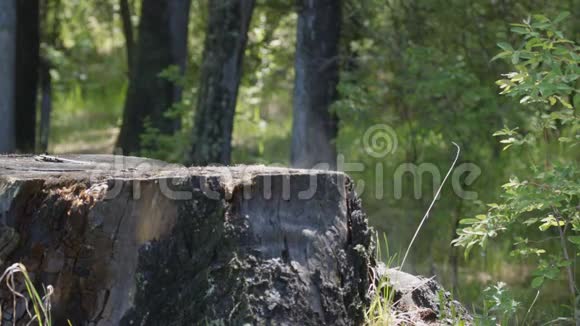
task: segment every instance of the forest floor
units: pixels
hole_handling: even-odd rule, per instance
[[[88,130],[82,130],[74,131],[70,134],[60,139],[60,141],[53,143],[49,146],[49,153],[58,154],[108,154],[113,153],[116,140],[120,129],[116,127],[109,127],[111,128]]]

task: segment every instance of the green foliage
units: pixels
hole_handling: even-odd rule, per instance
[[[516,313],[520,307],[520,303],[514,300],[506,284],[502,282],[498,282],[497,284],[486,288],[483,292],[483,312],[480,314],[475,316],[475,324],[482,326],[503,325],[518,324],[517,319],[515,319]]]
[[[288,164],[290,143],[293,80],[294,76],[293,64],[294,56],[296,15],[294,11],[294,2],[286,0],[268,0],[259,2],[255,10],[249,32],[250,41],[247,47],[244,60],[244,71],[249,71],[253,73],[243,75],[239,92],[234,125],[232,161],[237,163]]]
[[[173,105],[165,114],[169,118],[175,119],[180,122],[181,127],[178,131],[171,135],[164,134],[157,128],[152,127],[149,119],[145,119],[145,131],[141,136],[141,145],[142,149],[139,154],[141,156],[160,159],[165,161],[179,163],[184,161],[184,153],[186,153],[191,145],[191,137],[190,133],[193,123],[193,113],[192,108],[196,95],[195,81],[192,75],[183,75],[180,71],[179,67],[174,65],[168,67],[158,75],[160,79],[165,79],[174,83],[182,88],[181,100]]]
[[[517,70],[504,75],[508,78],[497,81],[502,94],[514,97],[529,108],[529,113],[533,118],[531,123],[525,127],[526,134],[520,134],[518,129],[504,128],[493,135],[503,137],[504,150],[512,146],[526,145],[529,156],[529,168],[519,177],[514,176],[503,187],[502,201],[497,204],[490,204],[487,214],[460,221],[467,226],[458,231],[459,236],[453,243],[466,248],[466,256],[474,245],[485,247],[490,239],[505,233],[515,238],[512,256],[536,259],[537,265],[531,284],[533,288],[539,288],[548,280],[567,279],[572,305],[576,304],[577,286],[572,268],[576,253],[580,248],[580,214],[578,207],[580,200],[580,171],[577,159],[573,154],[579,139],[580,120],[571,98],[578,97],[577,81],[580,76],[580,48],[573,42],[565,38],[557,26],[568,14],[560,14],[556,19],[551,20],[541,15],[536,15],[520,24],[513,24],[512,31],[523,37],[523,44],[516,49],[506,42],[497,44],[503,51],[495,58],[508,58]],[[546,146],[555,141],[559,142],[558,151]],[[543,164],[534,163],[534,158],[543,157]]]
[[[557,29],[557,24],[567,17],[570,13],[562,13],[553,21],[542,15],[534,15],[534,22],[530,19],[524,20],[523,24],[513,24],[511,31],[521,35],[525,41],[518,49],[514,49],[510,44],[502,42],[497,45],[504,51],[495,56],[494,60],[500,58],[509,58],[517,71],[505,74],[506,79],[502,79],[496,82],[502,90],[501,94],[506,94],[510,96],[519,98],[520,103],[525,104],[539,102],[553,106],[559,101],[564,108],[573,109],[568,98],[575,93],[574,83],[580,76],[580,68],[577,64],[580,60],[579,48],[570,40],[564,37],[563,32]]]
[[[365,324],[370,326],[377,325],[387,325],[396,323],[396,314],[394,311],[394,296],[395,292],[390,285],[389,280],[387,276],[384,276],[380,279],[374,280],[371,291],[372,292],[371,301],[368,308],[365,313]],[[384,234],[382,239],[379,237],[377,232],[376,237],[376,243],[377,247],[375,261],[384,261],[385,268],[390,268],[396,265],[397,257],[395,253],[391,254],[388,241],[386,234]]]
[[[45,6],[42,18],[42,31],[41,56],[50,63],[53,88],[53,110],[51,117],[50,152],[112,152],[116,135],[116,128],[120,122],[127,83],[127,71],[123,36],[121,32],[121,24],[116,11],[118,1],[107,0],[98,2],[82,1],[44,1]]]

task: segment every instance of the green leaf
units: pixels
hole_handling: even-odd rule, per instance
[[[460,219],[460,224],[467,225],[475,224],[476,223],[480,222],[480,220],[475,218],[466,218],[461,220]]]
[[[525,220],[523,223],[529,226],[530,225],[531,225],[538,222],[539,219],[537,218],[532,218]]]
[[[510,51],[505,51],[501,52],[492,58],[491,61],[495,61],[495,60],[507,57],[508,57],[513,53]]]
[[[533,288],[538,288],[542,285],[544,281],[544,277],[540,276],[533,279],[531,284]]]
[[[517,51],[515,51],[512,56],[511,58],[512,64],[517,65],[519,62],[519,52]]]
[[[555,97],[560,101],[562,105],[563,105],[567,108],[569,109],[573,109],[573,107],[568,101],[563,98],[559,96]]]
[[[559,137],[558,140],[559,142],[564,143],[569,143],[573,141],[571,138],[567,137]]]
[[[513,47],[508,43],[504,42],[501,42],[497,43],[497,46],[501,48],[502,50],[512,52],[514,51]]]
[[[580,236],[570,236],[569,235],[568,240],[571,242],[577,245],[580,245]]]
[[[526,27],[515,27],[511,28],[511,31],[518,34],[528,34],[529,32],[528,28]]]
[[[562,12],[554,19],[553,23],[556,24],[566,19],[570,14],[570,12]]]

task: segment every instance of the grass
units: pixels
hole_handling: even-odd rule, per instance
[[[125,95],[128,83],[125,73],[123,56],[113,55],[107,62],[107,69],[103,69],[103,64],[86,64],[87,69],[81,69],[87,78],[82,80],[70,76],[75,76],[81,72],[69,72],[70,77],[55,81],[53,96],[53,111],[51,115],[51,122],[49,142],[49,152],[58,154],[63,153],[112,153],[121,121]]]
[[[39,326],[51,326],[51,303],[50,299],[53,292],[52,286],[47,286],[45,290],[45,295],[41,297],[30,278],[25,266],[20,263],[15,263],[6,269],[0,278],[0,283],[5,280],[7,287],[11,293],[13,298],[12,313],[13,325],[16,325],[16,320],[14,320],[14,316],[16,315],[17,303],[20,299],[24,301],[26,313],[30,320],[27,325],[29,325],[36,321]],[[24,282],[27,295],[20,292],[17,288],[17,284],[21,284],[21,282]],[[0,309],[0,320],[3,320],[2,315],[4,309]],[[22,276],[22,280],[20,282],[17,278],[18,274]],[[30,303],[32,303],[33,312],[30,309]]]
[[[389,283],[389,279],[385,276],[380,276],[380,279],[376,280],[378,272],[379,271],[373,270],[373,276],[374,280],[371,283],[371,289],[369,289],[372,299],[368,309],[365,314],[366,324],[370,326],[387,325],[391,325],[396,324],[396,314],[394,307],[394,292]],[[387,258],[385,261],[385,268],[389,268],[395,265],[397,255],[390,255],[390,250],[386,236],[384,233],[382,242],[377,233],[376,240],[377,245],[376,260],[381,262],[383,259],[383,253]]]

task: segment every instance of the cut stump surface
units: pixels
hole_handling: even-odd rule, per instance
[[[50,283],[56,289],[52,298],[54,325],[65,325],[68,319],[75,325],[127,325],[268,324],[351,325],[363,322],[370,272],[372,245],[370,230],[348,177],[337,172],[249,166],[190,168],[142,158],[103,155],[49,156],[13,156],[0,156],[0,257],[3,269],[15,262],[23,262],[39,288]],[[0,292],[4,321],[24,320],[25,310],[21,302],[13,317],[11,295],[4,286]]]

